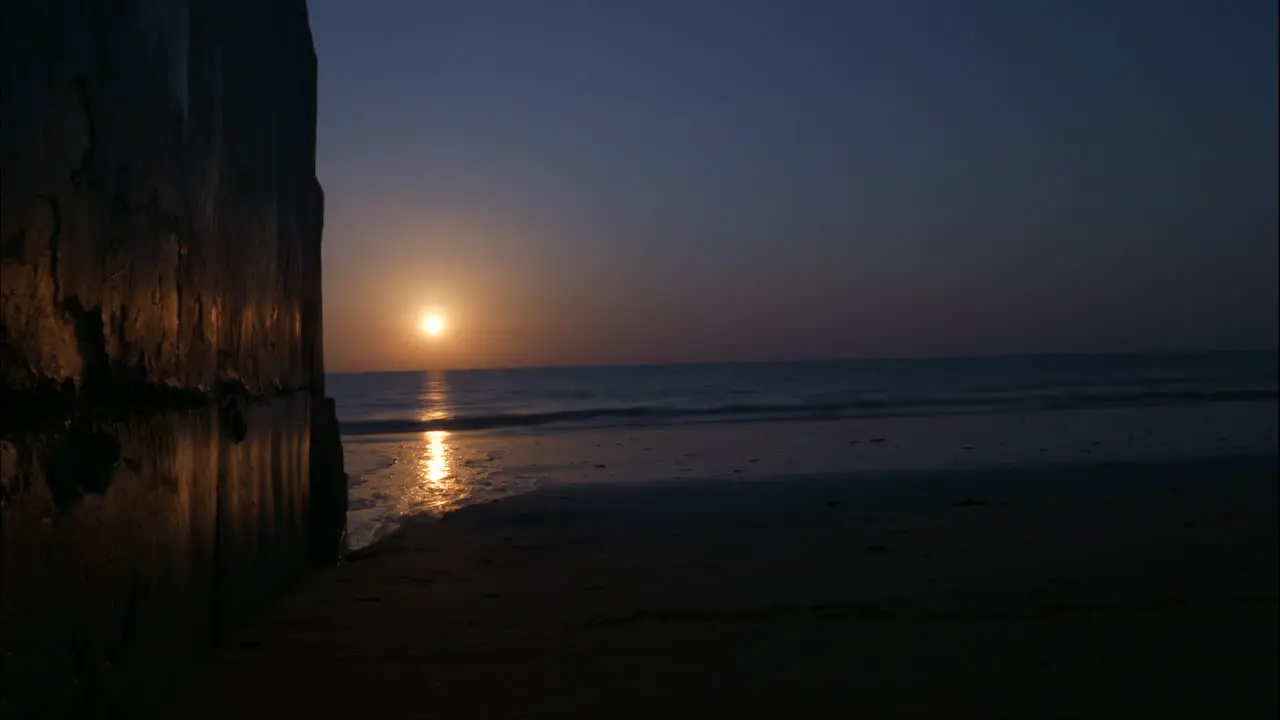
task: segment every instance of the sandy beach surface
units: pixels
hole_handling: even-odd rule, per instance
[[[407,525],[333,569],[318,574],[228,646],[180,718],[458,718],[859,717],[1277,717],[1277,458],[1271,453],[1169,461],[1093,460],[988,468],[799,474],[770,479],[561,484]]]

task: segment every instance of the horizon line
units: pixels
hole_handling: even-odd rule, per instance
[[[881,362],[1012,359],[1021,358],[1165,356],[1248,354],[1280,354],[1280,347],[1266,348],[1245,348],[1201,350],[1096,351],[939,355],[899,356],[875,356],[760,360],[697,360],[658,362],[540,365],[523,365],[443,368],[413,368],[370,370],[326,370],[325,375],[388,374],[507,371],[606,369],[743,365],[810,364],[854,362]]]

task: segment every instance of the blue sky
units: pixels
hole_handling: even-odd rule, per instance
[[[1039,2],[516,1],[310,0],[311,22],[320,63],[319,174],[326,191],[326,355],[333,370],[851,357],[1276,347],[1278,194],[1276,2],[1043,1]],[[415,331],[427,311],[443,313],[450,331],[430,341]]]

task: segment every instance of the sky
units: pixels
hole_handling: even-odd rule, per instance
[[[319,61],[318,175],[327,195],[323,259],[326,364],[335,371],[682,362],[1276,348],[1280,211],[1277,75],[1277,3],[1272,0],[934,0],[506,0],[309,0],[310,18]],[[425,314],[441,316],[446,330],[433,338],[419,329]]]

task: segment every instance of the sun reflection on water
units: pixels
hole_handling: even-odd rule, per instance
[[[427,372],[424,377],[424,382],[418,397],[420,419],[427,422],[445,419],[449,416],[448,409],[448,387],[446,375],[440,372]]]
[[[496,500],[532,490],[538,478],[504,468],[501,451],[491,442],[466,433],[439,429],[439,421],[449,418],[456,411],[446,373],[430,372],[423,374],[416,393],[416,417],[427,425],[421,431],[362,444],[373,466],[351,485],[351,511],[348,516],[350,547],[363,547],[392,531],[408,518],[437,518],[468,505]]]
[[[433,506],[450,505],[466,493],[451,467],[451,449],[446,441],[449,435],[448,431],[428,431],[423,434],[423,447],[419,455],[418,472],[420,496]]]

